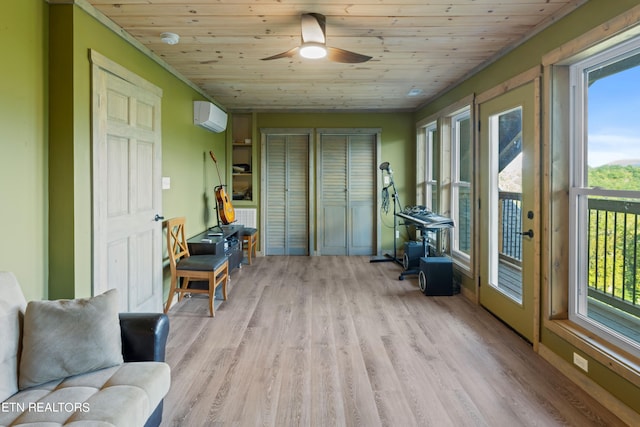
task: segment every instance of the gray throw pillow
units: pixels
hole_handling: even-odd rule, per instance
[[[23,389],[67,377],[117,365],[123,363],[121,337],[118,309],[118,297],[116,288],[92,298],[69,300],[43,301],[33,301],[28,303],[24,317],[23,348],[20,362],[19,377],[19,389]]]

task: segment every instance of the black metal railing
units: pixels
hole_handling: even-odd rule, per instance
[[[588,205],[589,212],[588,265],[588,279],[589,295],[637,316],[640,312],[640,203],[617,199],[589,198]]]
[[[499,219],[501,234],[499,240],[500,248],[499,246],[500,256],[515,264],[519,265],[522,259],[522,236],[519,234],[522,229],[522,219],[521,210],[522,200],[521,193],[509,192],[499,192]]]
[[[458,216],[456,224],[456,231],[458,234],[458,250],[467,254],[470,255],[472,243],[473,240],[471,234],[472,216],[471,187],[459,187],[458,210]]]

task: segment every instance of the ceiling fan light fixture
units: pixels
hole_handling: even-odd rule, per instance
[[[327,56],[327,50],[325,45],[321,43],[313,42],[307,42],[302,44],[299,51],[300,55],[305,58],[310,59],[318,59],[323,58]]]

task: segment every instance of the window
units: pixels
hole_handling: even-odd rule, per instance
[[[472,243],[471,230],[472,218],[471,185],[473,173],[472,150],[472,140],[470,108],[466,108],[451,117],[451,147],[452,151],[451,160],[452,183],[451,194],[451,214],[455,224],[452,234],[452,251],[455,258],[462,261],[468,268],[470,261]]]
[[[569,319],[633,354],[640,355],[640,122],[637,117],[640,106],[640,38],[635,38],[570,65],[569,71],[571,91],[571,135],[569,221],[570,227],[570,278]]]
[[[472,232],[472,212],[473,142],[472,131],[473,115],[471,107],[475,95],[469,95],[416,124],[417,149],[416,166],[417,175],[416,190],[416,203],[425,205],[434,212],[454,219],[454,229],[437,233],[439,241],[437,252],[449,254],[455,263],[468,275],[472,275],[472,248],[474,242]]]
[[[425,204],[431,211],[437,212],[438,208],[437,201],[438,200],[437,193],[436,168],[437,164],[434,151],[434,143],[436,140],[436,122],[433,122],[422,128],[423,136],[423,140],[425,145],[424,150],[425,157],[424,161],[425,167],[424,172],[425,192],[424,196]]]

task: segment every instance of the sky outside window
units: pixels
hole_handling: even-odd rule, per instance
[[[600,77],[588,87],[588,166],[595,167],[610,164],[640,166],[640,65],[633,65],[640,62],[640,53],[623,62],[631,67],[618,72]],[[617,66],[624,69],[625,64]],[[614,64],[604,68],[614,67]]]

